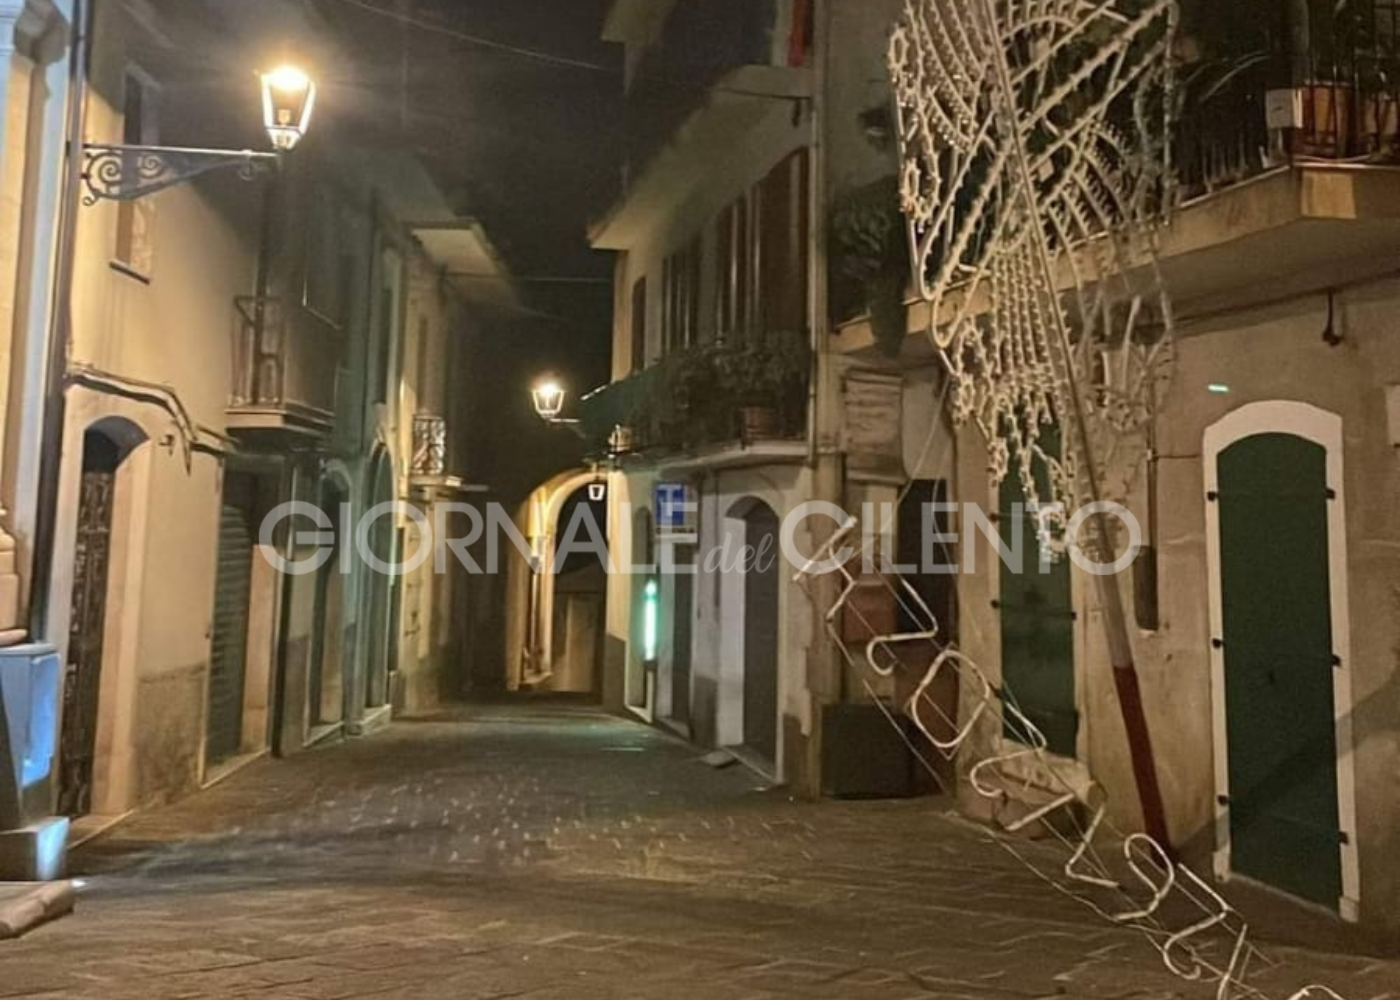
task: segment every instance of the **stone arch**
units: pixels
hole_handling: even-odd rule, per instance
[[[523,615],[516,615],[517,635],[508,644],[508,669],[518,672],[517,683],[546,686],[554,675],[556,589],[554,558],[563,527],[560,518],[569,499],[593,484],[609,485],[606,477],[592,469],[573,469],[561,473],[546,481],[530,495],[519,518],[523,522],[527,541],[537,563],[533,571],[520,560],[511,562],[510,571],[514,579],[510,589],[511,599],[524,605]],[[604,526],[605,534],[611,539],[610,527]]]

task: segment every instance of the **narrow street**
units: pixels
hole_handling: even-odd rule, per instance
[[[939,813],[931,802],[794,804],[783,790],[767,790],[741,766],[715,771],[698,761],[698,751],[649,729],[579,707],[523,706],[475,708],[441,720],[399,723],[374,737],[280,761],[261,761],[174,807],[142,813],[78,853],[74,868],[85,881],[76,913],[0,950],[0,996],[147,1000],[247,996],[276,1000],[358,998],[724,998],[801,997],[1128,998],[1207,997],[1213,991],[1174,979],[1145,940],[1102,923],[1049,888],[976,827]],[[1281,951],[1282,964],[1255,984],[1282,998],[1308,982],[1326,981],[1349,1000],[1400,997],[1400,966],[1359,958]]]

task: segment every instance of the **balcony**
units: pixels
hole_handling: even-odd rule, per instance
[[[1180,320],[1326,290],[1390,272],[1400,245],[1400,0],[1354,0],[1339,11],[1333,0],[1189,0],[1184,5],[1184,46],[1189,52],[1179,78],[1184,100],[1174,145],[1179,201],[1169,228],[1162,231],[1157,248],[1161,272]],[[927,330],[943,318],[930,315],[928,304],[916,300],[908,307],[907,357],[927,357]],[[837,345],[843,353],[872,356],[877,341],[868,318],[841,324]],[[1072,278],[1066,272],[1060,282],[1068,290]],[[961,304],[955,289],[950,309]],[[973,302],[974,313],[990,304]]]
[[[770,0],[767,4],[747,0],[674,0],[655,43],[646,48],[637,63],[627,97],[627,158],[634,175],[716,88],[741,89],[726,87],[726,77],[742,69],[800,70],[810,63],[812,31],[812,0]],[[781,84],[781,72],[768,74],[768,82]],[[614,37],[625,41],[625,32]]]
[[[696,467],[730,467],[805,456],[806,405],[810,380],[810,352],[801,336],[784,334],[705,344],[675,353],[653,367],[594,392],[581,402],[582,426],[592,452],[675,466],[677,455]]]
[[[234,344],[234,385],[227,415],[230,432],[255,442],[278,445],[284,437],[324,438],[334,429],[338,370],[343,346],[341,330],[332,323],[304,307],[278,299],[247,296],[236,300],[238,316]]]
[[[447,427],[445,418],[429,413],[417,413],[413,420],[413,451],[411,474],[414,479],[434,479],[447,476]]]
[[[761,171],[810,137],[802,107],[812,95],[810,60],[810,0],[778,0],[764,5],[745,0],[676,0],[657,41],[640,58],[627,96],[626,147],[627,166],[623,197],[591,231],[596,247],[623,250],[643,238],[648,226],[710,182]],[[620,26],[610,38],[635,44]],[[760,135],[764,141],[745,141]]]
[[[1181,74],[1184,111],[1176,144],[1181,184],[1186,198],[1204,195],[1283,166],[1331,162],[1393,164],[1400,162],[1400,4],[1397,0],[1359,0],[1343,5],[1331,0],[1250,0],[1227,4],[1198,0],[1185,6],[1190,50]]]
[[[459,475],[454,475],[449,463],[447,420],[443,417],[431,412],[418,412],[413,419],[412,428],[413,448],[410,466],[410,486],[414,499],[422,501],[449,499],[469,493],[479,492],[484,488],[467,486]]]

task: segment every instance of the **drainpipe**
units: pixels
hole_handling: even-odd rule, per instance
[[[84,0],[74,0],[69,81],[65,188],[61,196],[56,241],[56,270],[52,293],[52,321],[47,346],[40,463],[30,587],[29,627],[32,640],[58,639],[48,636],[62,462],[62,444],[66,415],[66,381],[72,325],[71,303],[74,280],[73,264],[82,179],[87,90],[90,53],[92,6]]]
[[[1288,21],[1288,31],[1291,59],[1292,82],[1294,86],[1302,86],[1314,81],[1316,67],[1312,65],[1312,49],[1310,0],[1289,0],[1287,13]]]
[[[813,366],[808,405],[808,464],[812,479],[812,500],[840,506],[844,500],[842,458],[835,446],[838,431],[833,358],[830,352],[827,256],[827,151],[826,136],[828,64],[831,50],[831,0],[814,0],[813,89],[811,116],[809,263],[809,317]],[[826,613],[838,599],[838,581],[832,573],[811,581],[812,642],[807,662],[807,683],[809,699],[809,734],[805,744],[806,757],[799,769],[794,769],[790,760],[784,765],[800,794],[817,799],[822,790],[823,718],[825,708],[841,701],[843,673],[839,653],[827,630]],[[814,525],[812,544],[816,549],[827,542],[835,529]]]
[[[372,391],[373,339],[376,328],[379,302],[376,282],[378,275],[378,241],[379,195],[372,190],[369,197],[364,322],[360,356],[361,382],[358,403],[353,415],[356,425],[353,429],[354,456],[366,465],[360,469],[358,499],[352,492],[352,515],[361,515],[373,506],[375,468],[368,462],[371,443],[368,427],[368,415],[372,409]],[[354,604],[357,609],[356,638],[349,697],[353,711],[347,713],[347,721],[354,723],[364,719],[368,697],[368,681],[373,655],[369,645],[372,633],[374,587],[367,567],[352,557],[350,564],[354,570],[350,577]],[[353,539],[346,539],[347,553],[353,549]]]
[[[287,637],[290,633],[293,578],[281,573],[278,584],[279,600],[276,647],[274,658],[274,694],[272,707],[271,748],[274,756],[286,756],[302,748],[296,743],[289,747],[284,743],[287,706]],[[290,565],[296,554],[295,545],[296,534],[290,519],[284,521],[283,560]],[[299,465],[293,457],[290,462],[289,485],[289,500],[296,501],[299,487]]]

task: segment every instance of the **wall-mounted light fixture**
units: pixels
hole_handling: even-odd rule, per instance
[[[305,137],[315,105],[316,86],[308,74],[294,66],[283,66],[261,75],[264,126],[275,152],[135,145],[83,144],[83,179],[89,192],[82,199],[87,206],[102,200],[133,201],[208,173],[235,168],[243,179],[250,180],[272,168]]]

